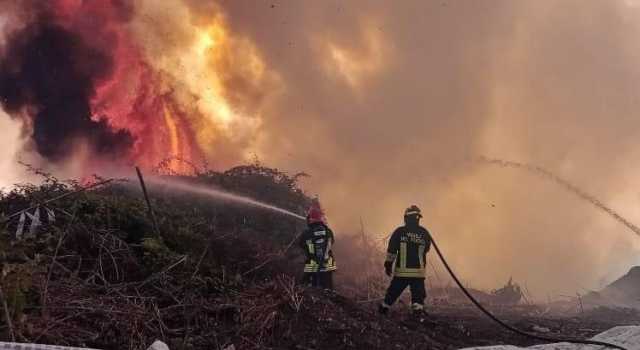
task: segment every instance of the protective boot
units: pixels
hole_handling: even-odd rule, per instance
[[[417,321],[421,323],[425,322],[428,316],[424,309],[424,305],[422,304],[416,303],[412,303],[411,305],[411,309],[412,317]]]
[[[379,314],[383,315],[387,315],[390,308],[390,306],[385,304],[386,303],[381,303],[380,305],[379,303],[378,310]]]

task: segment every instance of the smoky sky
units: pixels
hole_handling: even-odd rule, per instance
[[[285,170],[312,174],[303,184],[310,195],[318,194],[338,237],[359,231],[361,217],[367,234],[379,240],[401,223],[403,210],[414,203],[424,210],[424,222],[467,284],[488,290],[506,282],[511,276],[541,298],[598,289],[639,262],[640,240],[625,227],[553,181],[519,169],[472,161],[481,156],[543,167],[636,224],[640,223],[640,193],[636,190],[640,171],[640,150],[635,146],[640,132],[640,97],[640,0],[417,1],[320,1],[179,0],[159,2],[133,1],[82,1],[94,14],[60,22],[38,17],[25,5],[24,19],[0,40],[0,95],[3,109],[23,121],[39,153],[53,160],[66,156],[74,139],[84,139],[101,152],[114,153],[133,142],[128,134],[110,132],[105,124],[90,118],[90,101],[101,81],[108,79],[114,68],[109,54],[118,39],[108,33],[114,22],[122,29],[132,24],[138,45],[153,49],[146,59],[162,68],[163,53],[179,56],[215,16],[224,14],[225,34],[232,37],[231,53],[213,51],[225,64],[211,67],[232,110],[247,113],[257,126],[239,142],[216,142],[211,157],[243,154],[257,155],[265,164]],[[251,79],[252,60],[259,61],[269,79]],[[260,58],[237,56],[249,51],[232,48],[255,46]],[[0,0],[15,7],[24,2]],[[375,254],[343,249],[350,254]],[[194,67],[184,66],[185,76]]]
[[[640,81],[639,10],[631,1],[541,1],[379,1],[271,2],[221,1],[233,29],[250,38],[261,50],[269,66],[281,77],[283,88],[265,107],[258,154],[270,165],[312,174],[306,188],[320,197],[337,232],[357,232],[361,216],[369,233],[381,238],[402,222],[401,211],[410,204],[420,205],[425,213],[425,222],[466,281],[479,287],[491,288],[507,281],[510,276],[527,285],[538,298],[597,288],[638,262],[638,238],[624,227],[550,181],[513,169],[499,168],[467,161],[479,155],[541,165],[597,197],[634,222],[640,221],[636,181],[638,153],[635,144],[640,130],[638,88]],[[205,10],[199,1],[191,1],[195,12]]]
[[[4,110],[15,118],[21,118],[27,121],[25,131],[39,154],[49,160],[55,162],[63,160],[72,154],[81,142],[88,144],[96,154],[107,157],[120,156],[132,145],[132,139],[129,134],[123,131],[112,131],[104,119],[92,120],[90,104],[98,83],[110,75],[113,69],[113,61],[107,48],[90,45],[85,38],[73,28],[59,24],[45,4],[31,7],[34,19],[23,23],[22,27],[9,34],[1,51],[0,64],[0,102]]]

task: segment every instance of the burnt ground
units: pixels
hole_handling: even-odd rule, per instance
[[[380,295],[388,283],[385,277],[361,273],[380,261],[377,254],[360,254],[340,266],[351,266],[351,272],[337,274],[336,282],[342,294],[306,288],[299,284],[303,257],[300,251],[291,248],[303,224],[296,219],[245,207],[212,203],[206,199],[184,194],[154,190],[153,201],[158,227],[147,216],[146,201],[128,187],[115,185],[55,201],[56,219],[48,222],[26,237],[17,238],[18,219],[0,227],[0,340],[113,350],[144,350],[156,339],[166,342],[172,350],[287,349],[446,349],[497,344],[532,345],[537,342],[503,330],[453,293],[447,293],[456,304],[429,304],[430,317],[426,323],[418,323],[409,316],[407,304],[397,304],[386,318],[378,315],[375,302],[357,302],[365,295]],[[490,307],[494,312],[508,323],[528,331],[541,331],[547,336],[586,338],[618,325],[640,324],[639,312],[623,309],[600,308],[575,314],[576,305],[566,305],[575,312],[552,312],[543,307],[528,306]],[[223,173],[208,173],[189,180],[223,188],[292,210],[308,207],[311,200],[295,187],[295,180],[275,170],[255,165],[235,168]],[[0,213],[15,213],[47,198],[54,198],[76,189],[49,177],[42,186],[25,185],[0,196]],[[343,236],[338,246],[346,249],[338,256],[353,257],[352,252],[375,252],[377,248],[366,241]],[[434,300],[439,300],[435,289],[429,289]],[[636,287],[634,272],[628,286]],[[488,296],[476,290],[477,297]]]
[[[498,317],[509,324],[527,332],[534,333],[550,337],[586,339],[615,326],[640,324],[640,314],[626,310],[617,310],[603,308],[568,317],[556,314],[540,315],[538,307],[502,307],[490,310]],[[456,307],[436,307],[431,310],[431,316],[436,325],[434,333],[440,328],[444,333],[455,335],[455,339],[460,341],[459,345],[466,346],[504,344],[527,346],[544,343],[539,341],[524,337],[504,329],[471,306],[460,306]],[[448,333],[452,325],[459,331],[456,336],[454,332]]]
[[[503,329],[470,305],[430,306],[427,322],[420,323],[410,315],[406,306],[396,305],[386,317],[378,315],[374,305],[360,304],[334,293],[306,290],[303,313],[305,321],[297,324],[292,332],[299,339],[306,339],[304,343],[292,339],[288,345],[284,337],[279,345],[285,348],[309,349],[455,349],[463,347],[505,344],[528,346],[543,343],[513,333]],[[546,336],[557,337],[588,338],[615,326],[640,324],[640,313],[631,310],[601,308],[570,317],[550,314],[535,306],[516,306],[510,307],[493,308],[493,312],[508,323],[526,331],[533,332],[537,331]]]

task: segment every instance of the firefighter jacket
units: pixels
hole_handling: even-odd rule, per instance
[[[315,223],[310,225],[301,235],[299,241],[299,245],[305,253],[306,262],[305,260],[304,272],[309,273],[333,271],[336,270],[336,265],[331,248],[334,242],[334,236],[332,231],[323,223]]]
[[[429,250],[431,245],[431,237],[429,232],[423,227],[419,226],[402,226],[396,229],[391,236],[388,247],[386,261],[393,263],[395,261],[394,277],[425,278],[426,254]]]

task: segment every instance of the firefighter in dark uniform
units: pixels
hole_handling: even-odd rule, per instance
[[[318,206],[312,206],[307,215],[307,227],[301,235],[298,243],[305,254],[306,259],[304,267],[304,273],[303,282],[312,286],[327,289],[333,289],[333,273],[336,269],[336,265],[332,250],[332,246],[335,240],[332,230],[328,227],[322,211]]]
[[[393,277],[389,287],[388,287],[384,301],[379,307],[380,313],[386,314],[391,306],[409,285],[411,293],[411,308],[414,314],[424,314],[424,301],[426,297],[425,284],[425,277],[426,255],[431,245],[431,237],[429,232],[423,227],[419,225],[419,221],[422,216],[419,208],[414,205],[405,210],[404,217],[405,225],[398,228],[392,234],[388,244],[387,257],[384,264],[386,274]]]

